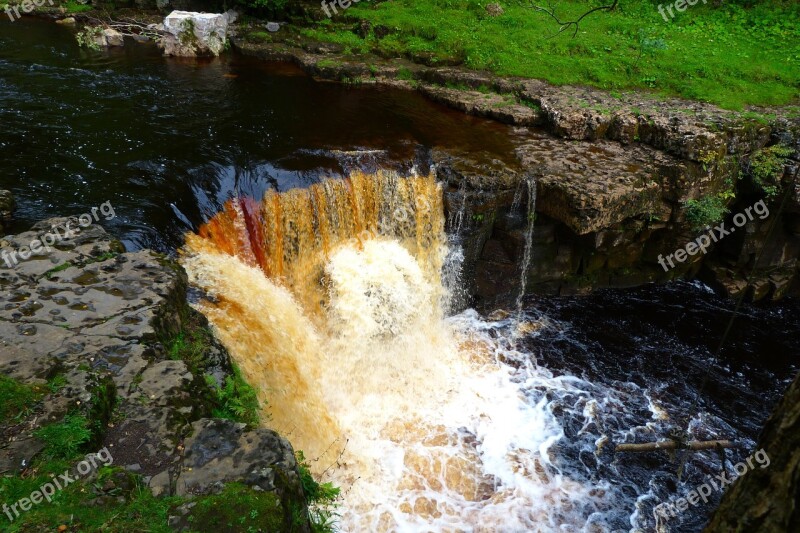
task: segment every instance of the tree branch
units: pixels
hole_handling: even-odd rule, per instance
[[[617,6],[620,0],[614,0],[611,4],[596,7],[587,11],[574,20],[567,20],[563,21],[555,14],[555,7],[551,4],[549,9],[536,5],[526,6],[536,11],[542,12],[550,16],[560,27],[558,34],[562,33],[570,27],[574,27],[573,35],[573,39],[579,30],[579,24],[588,16],[599,11],[613,11]]]

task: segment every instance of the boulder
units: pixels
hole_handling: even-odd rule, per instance
[[[2,236],[4,232],[4,225],[10,222],[15,205],[14,199],[10,191],[0,190],[0,236]]]
[[[160,41],[165,55],[186,57],[213,56],[219,55],[225,47],[230,16],[226,14],[200,13],[181,11],[174,11],[165,18],[164,29],[167,33]]]

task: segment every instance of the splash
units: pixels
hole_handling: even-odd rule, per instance
[[[586,509],[601,506],[589,488],[560,474],[548,450],[564,433],[542,402],[532,403],[524,392],[544,378],[523,364],[509,366],[500,361],[527,359],[491,334],[494,327],[471,310],[448,319],[444,315],[448,297],[442,274],[447,251],[441,189],[431,177],[400,178],[386,172],[321,183],[304,190],[267,194],[262,201],[236,200],[188,240],[183,260],[192,282],[210,295],[200,306],[249,380],[268,403],[266,423],[288,437],[306,456],[323,458],[314,467],[344,488],[342,527],[343,531],[545,531],[585,523]],[[336,469],[324,468],[338,459]]]

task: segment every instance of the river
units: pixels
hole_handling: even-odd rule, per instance
[[[196,285],[219,295],[215,305],[200,304],[251,381],[273,391],[262,361],[247,360],[254,346],[273,346],[306,386],[303,406],[272,398],[273,421],[312,419],[292,436],[310,452],[350,438],[341,469],[327,474],[345,490],[343,529],[522,531],[700,531],[720,496],[657,525],[652,509],[660,502],[685,495],[720,467],[716,453],[692,454],[678,477],[678,465],[663,454],[612,455],[609,443],[663,439],[670,428],[689,424],[696,438],[732,438],[753,447],[760,427],[798,367],[800,351],[794,336],[800,325],[799,302],[745,306],[718,360],[712,357],[734,305],[695,281],[599,292],[587,297],[524,297],[520,314],[482,316],[472,309],[444,313],[439,275],[443,258],[429,251],[452,245],[437,228],[443,227],[440,192],[422,177],[398,203],[425,200],[436,212],[423,228],[399,228],[386,238],[335,251],[313,248],[314,270],[300,270],[288,291],[268,275],[266,259],[242,261],[216,249],[237,235],[194,238],[187,267]],[[336,190],[322,178],[339,178],[355,171],[395,184],[383,171],[426,174],[426,151],[442,145],[504,157],[514,148],[515,129],[452,111],[411,92],[317,82],[288,65],[263,63],[237,56],[200,62],[164,59],[152,45],[135,44],[101,53],[78,49],[70,29],[40,21],[0,22],[0,188],[14,191],[19,206],[13,232],[49,216],[78,215],[109,200],[118,216],[106,226],[131,249],[151,248],[173,255],[205,222],[237,216],[240,197],[298,206],[296,188],[311,190],[321,205],[332,206],[336,195],[354,194],[353,204],[387,202],[385,193]],[[323,312],[299,288],[306,277],[324,270],[333,292]],[[316,211],[289,222],[309,224],[292,245],[314,246]],[[378,219],[350,224],[333,239],[355,238]],[[256,344],[236,344],[243,325],[261,335]],[[278,221],[262,215],[248,220],[248,227],[274,228]],[[727,454],[728,468],[749,454],[744,450]],[[277,345],[278,331],[290,334],[289,343]],[[235,317],[223,303],[239,302]]]

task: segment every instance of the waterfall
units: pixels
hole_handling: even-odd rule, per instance
[[[583,525],[582,508],[600,508],[602,493],[562,475],[547,450],[564,434],[543,400],[531,402],[524,391],[531,387],[554,387],[557,379],[533,367],[497,333],[512,325],[484,322],[474,310],[446,318],[447,293],[442,275],[447,251],[441,188],[430,176],[403,178],[380,171],[376,175],[353,174],[349,179],[324,181],[307,189],[267,193],[262,200],[234,199],[195,234],[189,234],[181,257],[192,284],[208,293],[199,306],[265,404],[264,424],[282,433],[308,457],[321,459],[311,466],[319,473],[336,462],[325,474],[343,489],[341,526],[344,531],[419,531],[423,530],[548,531],[566,524]]]
[[[535,225],[535,214],[537,195],[537,186],[535,178],[527,176],[524,182],[528,192],[527,205],[527,224],[525,234],[525,245],[521,264],[520,283],[520,289],[516,301],[517,316],[522,315],[523,305],[523,301],[527,286],[528,278],[532,257],[533,240]],[[520,198],[516,195],[520,194],[521,188],[518,188],[513,203],[518,209]]]

